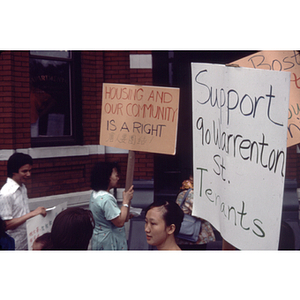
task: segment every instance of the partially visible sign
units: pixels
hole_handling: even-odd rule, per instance
[[[288,120],[287,147],[300,143],[300,55],[299,51],[262,51],[233,62],[235,64],[237,64],[242,67],[246,67],[260,69],[283,71],[291,72],[290,89],[289,111]]]
[[[36,238],[37,238],[45,233],[50,232],[52,227],[53,222],[56,216],[62,211],[67,208],[67,202],[58,205],[52,208],[48,209],[47,210],[47,214],[44,218],[42,215],[38,215],[34,217],[27,220],[26,223],[27,232],[28,250],[32,250],[32,246]]]
[[[113,84],[103,83],[103,89],[100,140],[101,145],[109,146],[128,150],[141,151],[174,155],[176,151],[177,130],[179,97],[179,88],[173,88],[133,85]]]
[[[193,121],[194,198],[193,214],[209,221],[221,234],[224,239],[235,247],[244,250],[277,249],[279,241],[286,162],[286,146],[290,79],[290,73],[273,71],[228,67],[219,65],[192,63]]]

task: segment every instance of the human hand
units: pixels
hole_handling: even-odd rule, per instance
[[[45,217],[47,213],[46,210],[46,208],[44,207],[39,207],[34,210],[35,215],[39,215],[40,214]]]
[[[123,191],[123,204],[127,204],[129,205],[133,197],[134,190],[133,189],[134,186],[132,185],[127,191]]]

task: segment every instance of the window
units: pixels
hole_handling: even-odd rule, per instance
[[[51,146],[78,144],[81,142],[81,100],[80,81],[80,53],[68,51],[30,51],[30,91],[31,113],[31,135],[32,147]]]

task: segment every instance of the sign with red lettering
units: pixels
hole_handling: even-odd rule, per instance
[[[133,85],[113,84],[103,83],[102,107],[100,137],[100,144],[107,146],[136,151],[141,151],[174,155],[176,150],[179,95],[179,88],[173,88]]]
[[[193,214],[210,222],[221,234],[226,241],[235,247],[243,250],[278,249],[280,229],[286,164],[286,147],[290,78],[290,73],[246,68],[227,67],[220,65],[192,63],[193,128],[193,147],[194,197]]]
[[[300,55],[299,51],[262,51],[233,62],[242,67],[247,67],[251,68],[291,72],[290,92],[289,109],[287,132],[287,147],[300,143]]]
[[[47,214],[44,218],[42,215],[38,215],[27,220],[26,223],[27,236],[28,246],[28,250],[32,250],[32,247],[35,240],[39,237],[48,232],[51,232],[52,225],[55,218],[60,212],[67,208],[67,202],[65,202],[53,207],[46,210]]]

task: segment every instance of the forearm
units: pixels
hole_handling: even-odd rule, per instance
[[[121,213],[123,209],[124,213],[125,218],[124,223],[128,221],[129,220],[130,210],[130,204],[128,204],[128,207],[122,205],[121,209]]]
[[[110,221],[116,226],[119,227],[123,227],[126,221],[127,222],[129,218],[129,204],[128,207],[124,206],[122,206],[120,210],[121,210],[120,215],[116,218]]]
[[[39,214],[46,216],[46,209],[43,207],[39,207],[34,210],[20,217],[11,219],[6,221],[6,228],[7,230],[11,229],[11,230],[15,229],[19,226],[25,222],[29,219]]]
[[[121,209],[121,212],[119,216],[113,220],[112,221],[115,226],[120,227],[124,226],[124,223],[128,221],[129,219],[129,213],[131,200],[133,196],[133,184],[126,193],[124,190],[123,195],[123,201]]]
[[[116,218],[112,220],[113,224],[118,227],[123,227],[125,223],[128,219],[129,212],[129,208],[128,208],[124,206],[122,206],[121,209],[120,215]]]
[[[18,218],[14,218],[10,220],[7,220],[5,221],[6,225],[6,230],[13,230],[17,228],[17,227],[21,225],[29,219],[33,217],[34,216],[33,212],[30,212]]]

